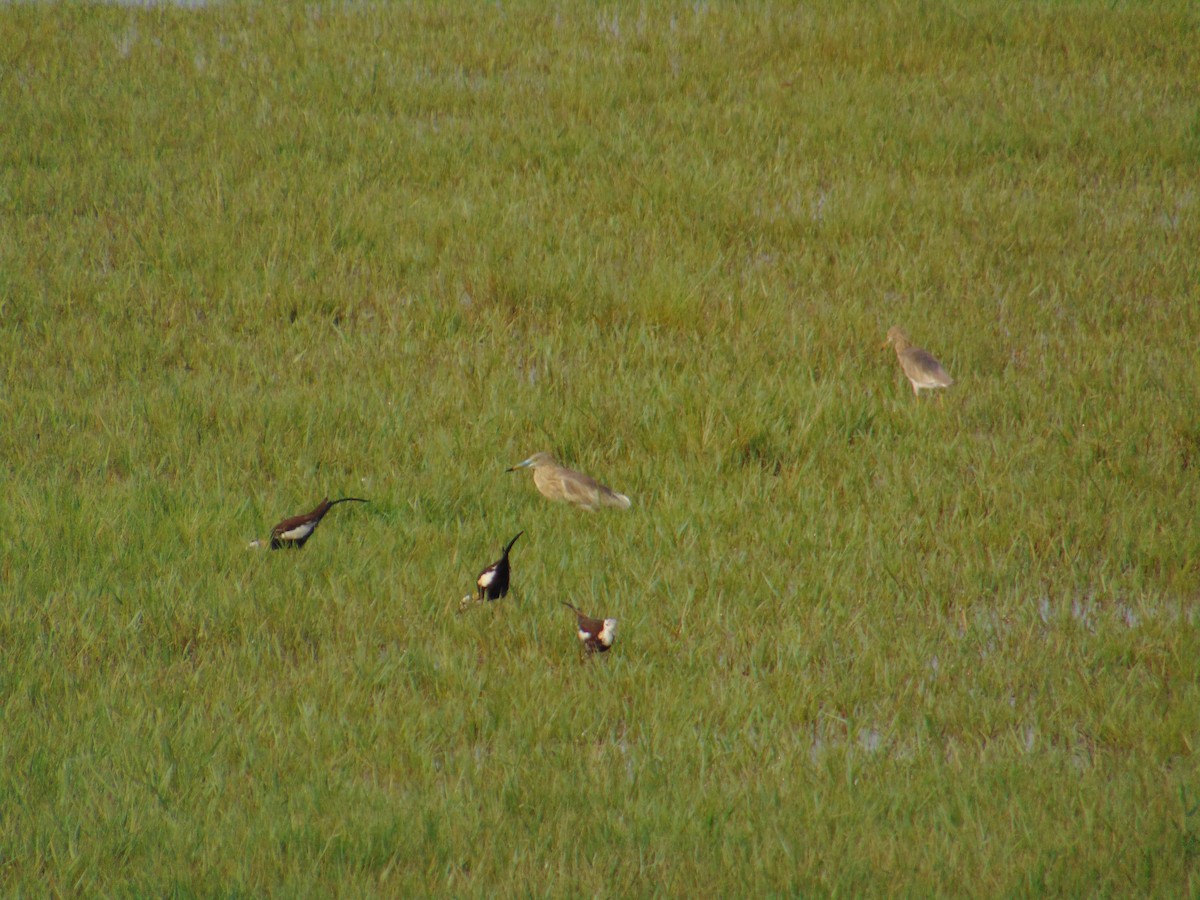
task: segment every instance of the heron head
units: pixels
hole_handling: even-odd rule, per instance
[[[881,345],[881,349],[893,344],[897,350],[902,350],[910,345],[909,337],[902,327],[898,326],[892,326],[887,333],[885,342]]]
[[[555,462],[553,456],[547,452],[539,452],[521,462],[509,467],[506,471],[510,472],[523,468],[530,468],[535,469],[543,465],[553,465]]]

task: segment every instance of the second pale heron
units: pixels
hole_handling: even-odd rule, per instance
[[[901,368],[913,387],[914,393],[918,397],[922,389],[944,388],[954,384],[953,380],[938,360],[928,351],[919,347],[913,346],[906,332],[900,326],[893,326],[887,333],[887,339],[882,346],[893,345]]]
[[[617,492],[586,475],[560,465],[550,453],[540,452],[506,470],[510,472],[521,468],[530,468],[533,472],[535,485],[541,494],[551,500],[564,502],[589,510],[594,510],[604,506],[627,509],[632,505],[629,497]]]

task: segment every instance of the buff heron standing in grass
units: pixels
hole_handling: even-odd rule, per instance
[[[595,510],[603,506],[627,509],[632,505],[628,497],[601,484],[591,477],[560,465],[549,452],[540,452],[505,470],[510,472],[523,468],[533,469],[534,482],[540,493],[551,500],[564,502],[589,510]]]
[[[899,326],[893,326],[887,333],[887,338],[881,349],[889,345],[893,345],[901,368],[912,385],[915,395],[919,397],[921,389],[946,388],[954,383],[940,362],[927,350],[914,346],[905,331]]]

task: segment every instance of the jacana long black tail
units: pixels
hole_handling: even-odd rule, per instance
[[[512,538],[504,548],[502,556],[507,556],[512,547],[520,536],[525,532],[522,531]]]

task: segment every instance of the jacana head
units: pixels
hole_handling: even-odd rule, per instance
[[[539,452],[521,462],[510,467],[505,470],[510,472],[518,469],[525,468],[537,469],[539,466],[556,465],[554,457],[549,452]]]
[[[614,618],[607,618],[603,620],[603,627],[596,637],[601,646],[605,649],[610,647],[615,639],[617,628],[617,620]]]

